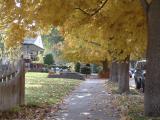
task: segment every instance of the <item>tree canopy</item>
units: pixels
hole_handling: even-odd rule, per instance
[[[146,48],[146,23],[141,6],[139,0],[123,0],[119,1],[115,0],[58,0],[49,0],[51,1],[41,0],[42,1],[36,0],[31,1],[29,0],[7,0],[1,0],[0,7],[2,12],[0,16],[0,24],[4,34],[4,40],[6,48],[13,48],[18,45],[18,46],[22,43],[25,36],[36,36],[37,32],[46,33],[51,30],[51,27],[55,26],[59,26],[61,33],[64,35],[65,39],[64,56],[67,55],[69,60],[73,60],[80,59],[91,62],[96,61],[102,61],[106,59],[111,60],[123,60],[129,55],[134,58],[140,57],[144,52]],[[84,54],[82,56],[82,50]]]
[[[64,25],[65,37],[65,41],[64,54],[67,59],[73,60],[80,60],[84,62],[93,62],[102,61],[106,59],[110,60],[125,60],[127,56],[131,56],[132,59],[136,59],[139,58],[145,54],[146,46],[147,35],[146,20],[141,6],[139,0],[130,1],[126,0],[120,1],[114,0],[110,0],[101,11],[93,16],[86,14],[82,11],[77,11],[71,14],[71,17],[66,21]]]

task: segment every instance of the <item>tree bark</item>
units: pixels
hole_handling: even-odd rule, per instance
[[[118,78],[119,92],[122,93],[129,92],[129,62],[125,61],[126,62],[118,63]]]
[[[114,82],[118,82],[118,63],[114,61],[113,63],[112,61],[110,72],[110,81]]]
[[[147,11],[148,23],[148,38],[147,57],[147,71],[145,83],[145,96],[144,94],[145,99],[144,103],[145,109],[145,115],[150,116],[156,116],[154,117],[160,116],[160,0],[152,0],[152,2],[149,6],[148,13]]]
[[[108,62],[107,60],[103,61],[102,60],[103,70],[104,72],[108,72],[109,71]]]

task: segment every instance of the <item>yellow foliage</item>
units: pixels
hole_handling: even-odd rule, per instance
[[[147,32],[146,23],[146,19],[143,14],[143,11],[140,4],[139,0],[120,0],[122,1],[116,0],[109,0],[107,4],[100,12],[92,17],[88,16],[81,11],[77,11],[73,13],[64,25],[65,37],[65,44],[63,52],[66,58],[70,60],[76,60],[89,62],[92,61],[103,61],[104,59],[113,60],[126,60],[127,56],[131,56],[131,59],[136,59],[144,56],[146,48]],[[83,52],[80,52],[82,48]],[[86,52],[90,50],[90,53]],[[97,47],[98,49],[99,52],[97,52]],[[74,52],[71,50],[74,49]]]
[[[24,36],[25,38],[25,34],[26,30],[22,27],[24,26],[21,26],[15,23],[14,23],[9,27],[11,28],[6,31],[5,42],[5,46],[6,48],[10,48],[14,47],[18,45],[21,45],[23,41]]]
[[[147,34],[146,23],[146,19],[143,14],[143,11],[140,4],[139,0],[120,0],[122,1],[114,0],[110,0],[104,9],[102,10],[101,15],[98,19],[99,19],[97,24],[102,23],[102,29],[104,30],[105,34],[104,34],[106,39],[108,40],[109,46],[109,50],[112,57],[112,59],[123,60],[129,55],[131,55],[131,58],[134,59],[138,57],[140,57],[145,54],[144,53],[146,48],[146,43],[147,37],[146,39]],[[101,16],[103,16],[103,21],[106,21],[104,22],[100,22],[102,21]]]
[[[124,60],[129,54],[133,59],[143,56],[146,48],[146,21],[139,0],[109,0],[98,13],[92,16],[85,14],[85,12],[92,13],[100,7],[105,0],[31,0],[0,0],[0,8],[1,12],[0,19],[0,28],[4,31],[6,36],[5,42],[6,46],[10,48],[19,45],[23,42],[23,37],[30,35],[34,36],[38,32],[45,33],[49,31],[52,26],[60,26],[65,39],[63,53],[64,51],[64,57],[70,60],[80,60],[85,62],[102,61],[106,59],[111,60]]]

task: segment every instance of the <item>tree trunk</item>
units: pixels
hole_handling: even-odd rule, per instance
[[[118,82],[118,63],[116,62],[112,62],[110,72],[110,81],[114,82]]]
[[[119,92],[122,93],[129,92],[129,62],[124,62],[122,63],[118,63],[118,78]]]
[[[103,71],[106,72],[110,71],[109,70],[108,63],[108,61],[106,60],[102,62],[103,67]]]
[[[106,79],[107,78],[108,80],[109,76],[109,72],[108,61],[106,60],[104,61],[102,61],[102,65],[103,69],[99,74],[100,79],[101,78],[105,78]]]
[[[147,14],[148,12],[148,39],[147,56],[147,71],[145,83],[145,103],[144,101],[145,109],[145,115],[150,116],[160,116],[160,0],[152,0],[152,2],[150,5]]]

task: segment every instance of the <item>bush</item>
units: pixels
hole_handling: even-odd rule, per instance
[[[87,74],[85,75],[90,74],[91,74],[91,72],[90,67],[86,66],[85,66],[81,68],[81,73],[83,74]]]
[[[80,67],[81,65],[78,61],[75,65],[75,72],[80,72]]]
[[[50,65],[54,64],[54,62],[53,55],[51,54],[47,54],[44,58],[44,64]]]

